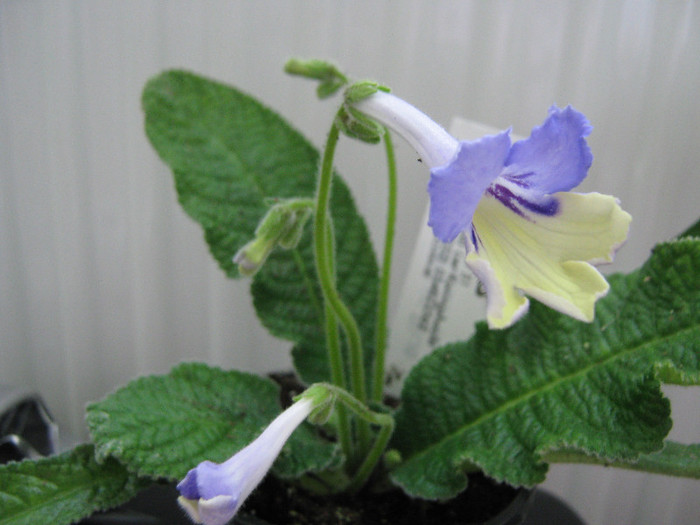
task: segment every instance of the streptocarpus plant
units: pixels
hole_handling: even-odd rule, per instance
[[[604,278],[593,265],[610,260],[626,238],[630,219],[613,196],[571,192],[585,178],[593,158],[586,141],[592,127],[576,109],[554,107],[527,139],[511,143],[509,131],[462,143],[417,109],[373,82],[350,83],[336,68],[322,61],[289,61],[287,72],[319,80],[319,96],[326,99],[344,88],[342,102],[321,154],[272,110],[237,90],[183,71],[167,71],[148,82],[142,97],[148,138],[164,162],[172,168],[181,205],[201,225],[213,256],[229,277],[249,276],[257,315],[272,334],[291,341],[295,372],[308,387],[285,411],[279,406],[277,386],[267,378],[195,364],[180,364],[169,375],[139,378],[87,409],[87,419],[93,443],[54,458],[0,467],[0,525],[34,522],[65,523],[126,500],[154,479],[179,480],[180,502],[193,519],[211,525],[228,523],[268,471],[275,476],[326,494],[359,491],[370,482],[378,487],[398,486],[415,499],[450,500],[466,488],[468,473],[476,470],[513,485],[531,486],[544,480],[549,462],[595,463],[681,476],[700,477],[700,446],[664,441],[671,427],[669,402],[661,393],[660,384],[700,385],[700,244],[697,225],[677,239],[657,244],[647,263],[632,273]],[[390,130],[410,142],[427,168],[431,228],[440,241],[466,243],[467,263],[487,291],[486,323],[479,323],[472,339],[439,348],[420,362],[405,379],[398,410],[383,405],[388,297],[397,181]],[[366,227],[342,178],[332,170],[334,153],[342,134],[371,143],[384,143],[388,161],[389,197],[387,231],[380,272]]]

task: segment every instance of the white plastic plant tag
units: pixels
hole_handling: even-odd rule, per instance
[[[475,321],[485,319],[486,305],[485,298],[479,292],[478,281],[465,264],[466,251],[462,235],[451,244],[445,244],[435,238],[427,224],[429,207],[426,207],[422,224],[409,265],[406,279],[400,293],[400,300],[396,315],[392,321],[387,363],[388,379],[387,391],[398,396],[405,374],[424,356],[436,348],[452,341],[466,340],[473,334]],[[450,128],[451,134],[461,140],[474,140],[486,135],[498,133],[497,129],[458,117],[453,119]]]

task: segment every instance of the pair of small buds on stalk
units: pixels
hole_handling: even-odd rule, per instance
[[[327,98],[335,94],[339,89],[346,87],[344,94],[344,101],[336,117],[335,123],[342,132],[351,137],[370,143],[379,143],[385,132],[384,127],[355,109],[352,105],[379,91],[390,92],[389,88],[372,81],[365,80],[351,83],[349,79],[332,64],[321,60],[313,59],[309,60],[291,59],[285,65],[285,73],[320,81],[317,90],[317,96],[321,99]]]
[[[245,276],[253,276],[262,266],[270,254],[277,246],[287,250],[295,248],[301,238],[305,224],[311,216],[315,204],[312,199],[297,199],[274,200],[267,203],[272,205],[255,230],[255,237],[240,249],[233,258],[233,262],[238,265],[239,272]]]
[[[333,65],[325,61],[290,59],[285,66],[285,71],[290,74],[301,76],[319,81],[317,94],[320,99],[330,97],[343,87],[347,86],[344,96],[344,101],[336,117],[335,123],[341,131],[350,136],[369,143],[379,143],[384,133],[384,128],[352,107],[352,104],[379,91],[389,92],[388,88],[371,81],[362,81],[348,85],[350,81]],[[260,268],[277,245],[284,249],[292,249],[296,247],[302,235],[304,227],[311,215],[315,205],[311,199],[298,199],[274,200],[269,202],[270,208],[257,227],[254,238],[244,246],[235,254],[233,260],[242,276],[253,276]]]

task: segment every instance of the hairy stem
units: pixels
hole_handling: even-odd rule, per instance
[[[330,306],[341,325],[347,338],[350,358],[350,385],[353,395],[364,404],[367,400],[364,372],[364,363],[361,337],[358,325],[354,317],[340,297],[336,287],[333,270],[334,266],[334,250],[332,244],[332,237],[328,233],[330,227],[329,222],[329,206],[334,153],[339,137],[339,130],[334,122],[330,130],[323,155],[317,193],[317,201],[314,219],[314,239],[315,261],[320,284],[326,304]],[[358,437],[360,450],[366,450],[369,439],[369,428],[368,424],[361,422],[358,426]]]
[[[335,314],[328,304],[326,305],[325,314],[326,341],[329,354],[329,359],[331,371],[331,379],[334,385],[344,389],[346,382],[343,368],[337,322]],[[351,426],[349,416],[344,406],[338,406],[338,437],[341,448],[346,458],[352,458],[354,453],[352,443]]]
[[[379,402],[383,399],[387,337],[387,324],[390,282],[396,217],[397,193],[397,179],[396,164],[393,145],[389,131],[385,131],[384,140],[388,171],[388,199],[385,238],[383,259],[377,311],[376,330],[376,339],[373,374],[372,399]]]
[[[344,389],[325,383],[318,383],[311,386],[297,398],[318,396],[333,409],[345,408],[351,412],[362,422],[381,427],[373,444],[351,480],[347,488],[352,491],[359,490],[367,480],[382,457],[394,429],[395,423],[391,414],[372,411],[363,403]]]
[[[347,389],[346,381],[341,350],[337,319],[335,314],[329,303],[326,301],[324,311],[325,323],[326,343],[328,351],[332,383],[340,388]],[[341,448],[346,458],[352,458],[354,454],[352,439],[352,429],[349,415],[344,406],[338,406],[338,436]],[[332,247],[334,244],[332,226],[326,229],[327,245]],[[330,258],[328,271],[333,277],[334,282],[336,278],[332,258]]]

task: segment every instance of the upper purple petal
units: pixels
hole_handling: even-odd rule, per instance
[[[529,138],[514,143],[505,162],[506,167],[502,176],[519,186],[527,193],[548,194],[572,189],[584,179],[592,162],[592,155],[584,137],[589,135],[592,128],[584,115],[569,106],[563,109],[552,106],[549,111],[549,115],[542,125],[533,129]]]
[[[496,135],[483,137],[473,142],[466,141],[460,142],[459,149],[456,155],[449,164],[432,169],[428,190],[430,197],[429,225],[437,238],[444,242],[450,242],[456,238],[459,233],[467,229],[471,222],[475,210],[483,194],[492,182],[501,174],[510,146],[509,129]]]

